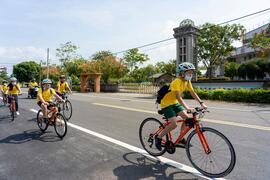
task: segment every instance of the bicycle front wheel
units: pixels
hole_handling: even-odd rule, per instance
[[[201,129],[201,133],[199,136],[196,130],[192,131],[188,137],[187,141],[186,150],[187,156],[191,163],[198,171],[207,176],[213,178],[223,177],[229,174],[233,170],[236,161],[236,157],[234,149],[232,145],[228,139],[224,135],[218,131],[214,129],[206,127],[202,127]],[[203,147],[201,140],[209,145],[210,151],[206,153]],[[206,137],[201,139],[200,137]]]
[[[71,118],[72,114],[72,105],[70,101],[68,100],[67,99],[63,105],[63,109],[61,110],[63,110],[63,114],[65,117],[67,121]]]
[[[58,113],[55,115],[54,124],[55,131],[59,138],[60,137],[61,139],[66,135],[67,131],[67,123],[65,118],[62,114]]]
[[[48,127],[48,123],[45,123],[43,117],[42,110],[39,110],[37,114],[37,124],[39,128],[42,132],[45,132],[46,131]]]
[[[158,150],[155,145],[155,136],[159,134],[164,128],[162,123],[158,120],[154,118],[147,118],[141,123],[139,131],[140,141],[144,149],[150,154],[154,156],[159,156],[163,155],[166,151],[166,145],[165,147],[166,141],[165,137],[164,139],[163,137],[162,144],[162,150]]]

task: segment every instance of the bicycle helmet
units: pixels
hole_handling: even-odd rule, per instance
[[[65,75],[61,75],[60,78],[61,79],[65,79]]]
[[[179,64],[176,71],[178,72],[176,73],[182,73],[189,70],[195,70],[195,67],[192,63],[186,62]]]
[[[52,84],[52,81],[51,80],[46,78],[46,80],[45,78],[42,82],[42,84]]]
[[[5,80],[2,81],[3,84],[8,82]]]
[[[11,81],[16,81],[18,80],[14,77],[10,78]]]

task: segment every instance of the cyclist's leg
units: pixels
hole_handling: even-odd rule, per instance
[[[19,112],[18,99],[18,95],[13,95],[15,102],[16,112]]]
[[[177,116],[177,112],[175,112],[174,107],[176,105],[172,105],[167,107],[161,110],[163,111],[165,117],[169,120],[170,124],[166,126],[164,130],[158,135],[158,138],[162,138],[164,136],[169,132],[176,128],[177,126],[176,121],[178,120]]]
[[[48,118],[48,114],[47,105],[46,105],[42,103],[41,105],[43,116],[43,118]]]

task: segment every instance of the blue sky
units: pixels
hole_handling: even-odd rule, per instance
[[[196,26],[207,22],[218,23],[270,7],[270,0],[225,0],[221,1],[211,0],[183,1],[179,0],[143,0],[105,0],[101,1],[77,0],[0,0],[0,66],[8,66],[10,72],[13,64],[26,60],[46,60],[46,47],[51,48],[51,58],[53,63],[57,63],[57,59],[55,56],[55,49],[62,43],[70,41],[80,46],[79,53],[85,57],[89,57],[95,52],[101,50],[110,50],[114,52],[125,49],[171,37],[173,33],[172,28],[178,26],[183,19],[189,18],[195,21]],[[160,45],[146,48],[141,50],[149,55],[151,59],[148,63],[154,63],[161,60],[166,61],[171,58],[175,58],[175,45],[174,40]],[[266,13],[242,20],[237,22],[243,24],[246,28],[250,30],[270,21],[270,12]]]

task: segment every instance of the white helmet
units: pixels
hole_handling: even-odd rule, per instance
[[[176,70],[177,73],[181,73],[189,70],[195,70],[195,66],[191,63],[187,62],[182,62],[184,63],[179,64]]]

